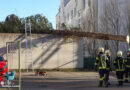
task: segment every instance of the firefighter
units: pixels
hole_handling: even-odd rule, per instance
[[[104,81],[106,88],[108,86],[107,82],[105,78],[106,74],[105,76],[106,72],[106,66],[107,60],[108,60],[106,55],[104,53],[104,48],[100,47],[98,50],[99,53],[97,57],[96,58],[95,65],[95,69],[96,71],[98,67],[99,71],[99,76],[100,74],[99,85],[97,86],[102,87],[103,85],[103,81]]]
[[[125,81],[127,84],[130,80],[130,49],[128,49],[127,54],[127,58],[125,60]]]
[[[110,63],[110,50],[106,50],[105,53],[108,59],[107,62],[106,75],[106,80],[108,83],[109,86],[111,84],[108,82],[109,78],[109,74],[111,70]]]
[[[123,81],[124,69],[124,59],[122,57],[122,51],[118,51],[117,53],[117,57],[114,61],[115,69],[116,67],[116,72],[117,80],[119,84],[119,86],[122,86],[123,85]]]

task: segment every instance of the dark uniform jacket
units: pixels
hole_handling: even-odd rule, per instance
[[[125,66],[126,68],[130,68],[130,56],[127,56],[126,60],[125,58]]]
[[[107,60],[108,58],[107,63],[107,69],[109,70],[111,68],[110,65],[110,57],[111,56],[107,55]]]
[[[99,53],[97,57],[96,56],[95,66],[98,66],[98,69],[106,69],[107,67],[108,59],[106,55],[102,53]]]
[[[114,61],[114,66],[115,64],[116,71],[124,71],[124,66],[125,68],[124,64],[125,66],[124,59],[121,57],[117,57]]]

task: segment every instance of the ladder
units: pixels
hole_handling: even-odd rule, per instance
[[[26,47],[26,54],[25,52],[26,56],[25,54],[26,66],[27,72],[30,70],[28,69],[32,69],[33,73],[34,71],[33,63],[32,52],[32,40],[31,27],[30,19],[26,20],[25,21],[25,33]]]

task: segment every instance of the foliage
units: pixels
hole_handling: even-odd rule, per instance
[[[40,14],[38,14],[26,17],[27,18],[20,18],[14,14],[10,14],[12,15],[8,15],[5,20],[6,21],[0,22],[0,32],[3,33],[24,33],[25,23],[25,19],[28,23],[29,19],[30,19],[31,24],[32,32],[35,33],[39,32],[43,30],[52,30],[53,29],[52,25],[45,16],[43,16]]]

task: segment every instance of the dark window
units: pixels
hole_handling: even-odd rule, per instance
[[[92,5],[91,4],[91,1],[89,0],[88,1],[88,6]]]
[[[70,0],[64,0],[64,5],[65,7]]]
[[[81,20],[79,18],[78,23],[79,29],[81,26]]]
[[[71,19],[73,19],[73,10],[71,10]]]
[[[76,8],[74,8],[74,15],[76,18]]]
[[[67,20],[66,19],[66,15],[65,18],[65,23]]]
[[[69,19],[69,12],[68,14],[68,21]]]
[[[83,0],[83,8],[84,10],[86,6],[85,3],[86,5],[85,0]]]

